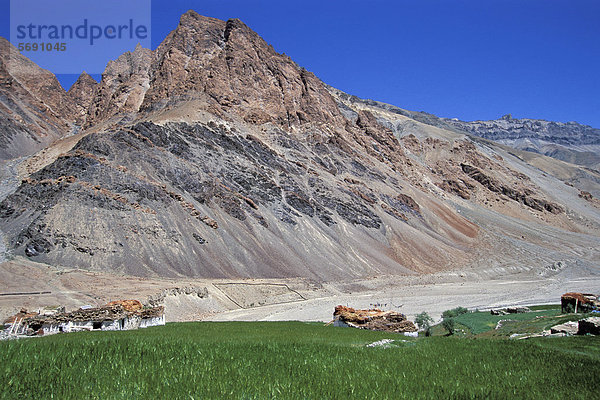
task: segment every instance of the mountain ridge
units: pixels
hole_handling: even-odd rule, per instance
[[[532,118],[523,118],[513,119],[511,115],[507,114],[496,120],[461,121],[456,118],[444,118],[422,111],[409,111],[393,105],[369,99],[362,99],[329,86],[329,90],[335,93],[346,102],[367,104],[407,117],[426,124],[451,131],[460,132],[495,141],[512,147],[518,150],[523,150],[545,155],[577,165],[598,170],[600,163],[600,129],[575,122],[558,122]]]
[[[52,73],[41,68],[27,58],[21,55],[16,48],[5,39],[0,36],[0,161],[32,154],[73,131],[76,112],[66,92]]]
[[[284,55],[279,54],[240,20],[221,21],[189,12],[183,15],[177,28],[153,51],[139,47],[110,62],[96,87],[85,75],[71,94],[82,108],[89,101],[85,130],[68,146],[35,168],[30,164],[17,189],[0,202],[0,225],[11,254],[54,265],[74,265],[92,271],[110,270],[137,276],[228,278],[305,277],[319,282],[379,275],[418,274],[451,269],[526,263],[540,268],[558,258],[577,258],[581,265],[592,267],[600,224],[596,198],[582,196],[580,191],[533,164],[490,141],[476,140],[468,133],[433,115],[405,111],[382,103],[358,99],[329,87]],[[544,159],[554,169],[567,167]]]

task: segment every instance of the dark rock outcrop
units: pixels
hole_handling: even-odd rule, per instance
[[[578,332],[576,332],[580,335],[584,335],[588,334],[595,335],[600,335],[600,317],[590,317],[579,321]]]
[[[540,211],[547,211],[553,214],[557,214],[563,212],[563,208],[556,204],[545,200],[532,197],[529,193],[517,190],[514,188],[503,185],[477,168],[466,164],[460,164],[463,172],[492,192],[500,193],[533,209]]]

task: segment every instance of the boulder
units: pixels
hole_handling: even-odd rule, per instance
[[[516,306],[514,307],[509,307],[502,309],[493,309],[489,312],[493,315],[504,315],[518,313],[524,313],[532,311],[527,307],[521,306]]]

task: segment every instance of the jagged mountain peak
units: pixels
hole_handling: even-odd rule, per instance
[[[34,96],[41,101],[52,107],[52,110],[56,115],[67,116],[70,111],[68,103],[65,99],[66,95],[66,91],[60,84],[55,76],[49,71],[42,68],[28,58],[21,54],[9,41],[4,38],[0,38],[0,60],[5,73],[8,74]]]
[[[204,22],[223,23],[223,21],[219,19],[202,15],[198,13],[195,10],[191,9],[181,15],[179,25],[189,25],[200,21]]]
[[[98,86],[98,82],[85,71],[83,71],[76,81],[67,92],[68,95],[73,102],[78,112],[77,122],[79,126],[83,124],[94,94]]]
[[[180,23],[157,48],[151,70],[151,82],[140,110],[147,112],[162,108],[168,102],[201,98],[212,112],[231,113],[247,121],[258,123],[272,122],[278,125],[288,127],[309,122],[326,122],[339,123],[341,115],[333,99],[322,82],[311,73],[299,67],[288,57],[278,53],[255,32],[237,18],[226,21],[201,16],[194,12],[188,12],[182,16]]]
[[[114,77],[119,78],[119,75],[139,73],[148,73],[148,68],[152,59],[153,52],[149,49],[143,48],[139,43],[133,51],[129,51],[122,54],[115,60],[109,61],[102,77],[106,76],[110,78]]]
[[[87,127],[115,118],[134,118],[139,110],[150,84],[150,75],[154,54],[152,50],[143,48],[139,43],[134,50],[122,54],[115,60],[109,61],[100,81],[89,103],[86,122]]]
[[[287,56],[278,53],[255,32],[238,19],[222,20],[201,16],[192,10],[182,16],[178,25],[153,52],[138,46],[133,52],[124,53],[116,60],[109,62],[89,111],[87,126],[103,120],[123,118],[147,117],[154,112],[195,100],[200,100],[204,109],[210,113],[259,124],[270,122],[283,127],[299,126],[308,123],[326,123],[337,126],[343,125],[343,119],[335,101],[322,82],[310,72],[298,66]]]

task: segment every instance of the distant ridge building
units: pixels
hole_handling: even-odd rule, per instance
[[[138,300],[123,300],[109,303],[101,307],[81,309],[70,312],[58,312],[50,315],[44,314],[34,314],[28,313],[24,310],[5,321],[6,329],[17,334],[28,335],[45,335],[81,331],[108,331],[131,330],[155,326],[165,325],[164,307],[160,306],[156,307],[144,307]]]

